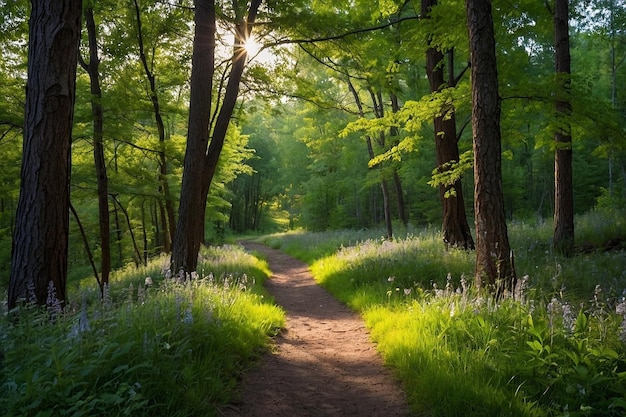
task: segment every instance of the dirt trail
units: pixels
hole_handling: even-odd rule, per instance
[[[221,410],[217,414],[229,417],[311,417],[338,416],[381,417],[410,416],[404,394],[398,382],[388,369],[384,367],[361,319],[322,288],[316,284],[305,264],[279,251],[257,244],[245,243],[245,248],[261,253],[266,257],[273,275],[265,286],[287,313],[286,329],[276,338],[274,351],[265,355],[257,366],[246,375],[243,382],[240,401]]]

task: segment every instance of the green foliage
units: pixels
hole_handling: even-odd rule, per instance
[[[440,169],[433,170],[432,180],[427,183],[434,187],[441,185],[448,187],[453,186],[458,181],[462,179],[465,174],[473,168],[473,153],[470,151],[466,151],[461,154],[458,161],[451,161],[442,165]],[[445,198],[456,194],[456,190],[452,187],[446,191]]]
[[[268,339],[283,323],[283,312],[268,302],[260,285],[268,275],[267,266],[236,247],[203,249],[201,265],[205,271],[184,281],[163,277],[163,259],[153,261],[146,270],[129,269],[116,273],[109,290],[100,302],[98,290],[92,285],[73,295],[81,304],[71,304],[63,314],[27,307],[11,316],[11,321],[2,322],[2,355],[0,406],[6,416],[85,415],[93,416],[116,415],[216,415],[216,407],[231,400],[238,376],[268,343]]]
[[[455,416],[622,416],[626,410],[626,348],[624,343],[626,307],[622,291],[626,286],[624,251],[605,252],[601,247],[596,252],[565,259],[554,258],[550,253],[551,224],[532,226],[514,223],[509,226],[519,279],[514,293],[496,303],[490,296],[476,292],[469,277],[473,276],[473,254],[461,251],[443,252],[436,232],[427,230],[404,239],[389,241],[351,232],[275,235],[267,241],[308,261],[317,281],[338,298],[363,315],[374,339],[386,362],[402,380],[411,405],[417,414]],[[584,238],[597,234],[598,241],[625,233],[622,213],[597,212],[577,218],[577,229]]]
[[[413,290],[436,287],[442,288],[446,283],[441,281],[447,276],[461,277],[472,270],[471,259],[467,252],[461,251],[446,252],[440,243],[426,234],[419,237],[411,237],[401,240],[390,241],[383,239],[362,241],[340,249],[330,257],[324,258],[312,264],[311,269],[318,280],[333,293],[349,305],[358,310],[364,308],[370,303],[381,302],[377,297],[381,292],[385,294],[387,300]],[[360,294],[355,302],[349,296],[354,293]]]

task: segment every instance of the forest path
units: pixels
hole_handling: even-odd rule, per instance
[[[244,376],[239,401],[218,411],[218,415],[230,417],[326,417],[337,416],[382,417],[411,416],[404,393],[399,383],[383,364],[361,318],[333,297],[315,282],[306,264],[279,251],[255,243],[243,242],[246,249],[260,253],[266,258],[273,275],[266,283],[267,290],[287,313],[286,328],[276,337],[273,352],[264,355],[257,366]]]

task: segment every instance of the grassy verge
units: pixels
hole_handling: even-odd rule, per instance
[[[317,280],[338,298],[362,314],[386,362],[403,381],[412,407],[421,416],[623,416],[626,412],[626,304],[623,291],[626,287],[626,251],[606,251],[604,243],[617,236],[625,236],[623,217],[594,214],[578,219],[578,233],[584,240],[591,239],[597,250],[567,259],[553,256],[550,251],[550,224],[537,227],[520,224],[511,225],[509,232],[515,252],[519,283],[515,297],[496,302],[472,289],[474,254],[461,251],[444,251],[439,238],[429,233],[388,242],[381,239],[352,240],[338,243],[342,238],[323,237],[326,246],[332,241],[336,251],[310,263]],[[297,255],[310,249],[315,237],[307,236],[299,247],[295,236],[289,236],[287,250]]]
[[[283,325],[284,315],[263,292],[261,283],[268,275],[267,265],[233,246],[203,249],[198,273],[187,280],[164,279],[163,260],[155,260],[142,270],[130,269],[116,273],[103,301],[95,288],[84,282],[70,295],[74,303],[62,313],[51,308],[44,311],[33,308],[23,308],[16,320],[1,322],[0,408],[5,416],[31,416],[61,415],[82,416],[128,415],[137,416],[162,415],[166,416],[215,415],[217,407],[231,400],[238,378],[248,365],[267,345],[270,336]]]

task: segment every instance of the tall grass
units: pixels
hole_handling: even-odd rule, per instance
[[[386,233],[385,229],[373,228],[371,229],[344,230],[310,233],[303,230],[288,231],[260,237],[257,241],[275,249],[279,249],[305,262],[311,263],[321,258],[332,254],[340,248],[344,246],[351,246],[367,240],[383,240]],[[432,237],[437,235],[437,231],[433,228],[428,228],[416,229],[411,226],[407,228],[403,226],[396,226],[396,237],[418,236],[423,237],[427,236]]]
[[[344,233],[336,238],[326,235],[322,240],[335,246],[335,252],[310,263],[317,280],[337,297],[362,314],[385,360],[403,381],[412,407],[418,415],[446,416],[622,416],[626,413],[626,252],[622,250],[606,251],[604,243],[617,237],[626,237],[622,214],[592,213],[577,219],[578,243],[591,241],[595,251],[582,252],[571,258],[555,257],[550,250],[551,224],[536,226],[512,223],[509,230],[519,278],[515,296],[496,302],[488,295],[477,293],[472,287],[474,255],[461,251],[444,251],[439,236],[429,233],[392,241],[373,239],[358,240]],[[306,236],[299,249],[296,237],[290,235],[288,248],[293,254],[310,248],[316,237]]]
[[[217,407],[230,401],[239,377],[249,364],[267,345],[270,336],[283,325],[283,313],[262,290],[261,283],[269,275],[266,265],[234,246],[202,250],[199,273],[181,280],[163,271],[164,259],[153,260],[144,270],[126,269],[115,274],[102,300],[97,289],[84,281],[70,298],[75,301],[62,312],[52,305],[43,310],[32,307],[22,308],[12,319],[1,323],[2,343],[0,377],[0,409],[3,416],[43,416],[52,415],[91,416],[130,415],[134,416],[165,415],[169,416],[216,415]]]

